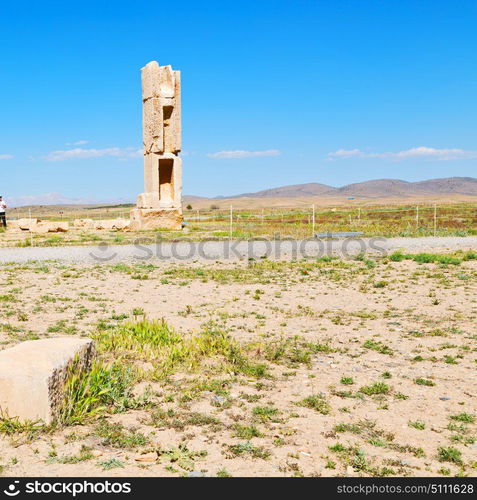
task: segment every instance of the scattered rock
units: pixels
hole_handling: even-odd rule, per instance
[[[141,454],[135,457],[135,461],[137,462],[146,463],[153,463],[157,461],[158,456],[156,452],[151,452],[147,453]]]
[[[101,220],[94,223],[93,229],[98,230],[123,230],[128,229],[131,221],[124,219],[113,219],[111,220]]]
[[[38,219],[34,218],[22,218],[10,223],[11,226],[15,221],[15,226],[20,229],[23,230],[33,230],[36,226],[39,221]]]
[[[212,404],[222,406],[227,400],[226,398],[222,396],[214,395],[211,399]]]
[[[95,223],[93,219],[75,219],[73,224],[75,228],[89,229],[93,228]]]
[[[31,230],[36,233],[45,233],[64,232],[68,232],[69,228],[69,222],[59,222],[39,221]]]
[[[442,401],[448,401],[452,398],[448,397],[440,397],[438,398]]]
[[[69,223],[66,221],[43,221],[39,219],[33,218],[24,218],[14,221],[9,221],[9,228],[24,231],[30,231],[33,233],[38,233],[67,232],[69,229]]]

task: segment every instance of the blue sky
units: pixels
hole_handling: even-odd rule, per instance
[[[206,196],[235,194],[289,184],[312,182],[339,185],[377,178],[399,178],[410,181],[449,176],[477,176],[477,1],[428,0],[204,1],[85,1],[77,2],[3,2],[0,12],[0,132],[0,164],[3,174],[0,190],[14,203],[79,200],[133,200],[142,190],[140,68],[152,59],[182,71],[184,193]]]

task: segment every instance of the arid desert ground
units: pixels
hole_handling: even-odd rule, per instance
[[[395,253],[387,257],[323,258],[310,260],[172,263],[158,262],[91,265],[56,262],[13,263],[1,265],[0,326],[1,348],[6,348],[24,340],[58,336],[88,336],[95,339],[99,358],[85,383],[71,383],[61,422],[55,426],[0,417],[0,471],[9,476],[357,476],[473,476],[477,475],[476,412],[476,384],[477,252],[464,251],[451,254]]]

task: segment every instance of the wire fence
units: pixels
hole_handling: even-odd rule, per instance
[[[352,230],[374,235],[402,235],[454,233],[462,233],[477,234],[477,204],[468,204],[455,205],[439,204],[391,207],[334,207],[326,208],[314,206],[290,209],[274,208],[255,210],[234,209],[232,205],[228,210],[218,209],[204,212],[186,213],[184,218],[187,222],[219,231],[227,230],[231,236],[239,232],[260,232],[260,227],[269,232],[275,230],[288,230],[303,236],[314,235],[316,230],[341,231]]]
[[[393,206],[343,206],[325,207],[314,205],[306,207],[272,207],[252,209],[236,208],[231,206],[226,209],[216,208],[184,210],[184,219],[186,226],[195,231],[216,232],[220,236],[247,236],[281,233],[288,233],[300,237],[312,236],[317,231],[360,231],[370,235],[411,235],[422,234],[426,235],[453,234],[477,234],[477,203],[428,204]],[[130,206],[73,209],[61,209],[46,206],[10,210],[7,215],[10,220],[26,218],[72,222],[76,219],[104,220],[121,218],[129,219]]]

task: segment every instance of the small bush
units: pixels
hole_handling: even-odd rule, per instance
[[[87,374],[77,370],[74,364],[70,369],[65,387],[65,395],[58,419],[61,424],[68,425],[83,424],[86,420],[103,413],[109,408],[124,405],[124,400],[128,398],[134,378],[132,370],[118,365],[109,366],[97,361]]]
[[[460,465],[463,463],[461,457],[462,453],[457,449],[453,447],[438,447],[438,453],[437,457],[439,461],[444,462],[451,462]]]
[[[459,414],[450,416],[450,419],[466,423],[474,423],[475,421],[475,416],[472,415],[467,413],[461,413]]]
[[[379,353],[383,354],[392,355],[393,353],[392,349],[383,343],[378,341],[370,340],[368,340],[364,342],[363,347],[367,349],[373,350]]]
[[[388,394],[390,390],[389,386],[386,384],[382,382],[377,382],[371,385],[361,387],[359,391],[364,394],[369,395]]]
[[[424,430],[426,425],[425,426],[425,422],[417,420],[418,421],[409,421],[408,424],[409,427],[412,427],[419,430]]]
[[[133,429],[128,430],[121,423],[110,423],[106,421],[101,421],[96,427],[95,431],[98,436],[104,439],[103,444],[120,448],[133,449],[148,444],[149,440],[147,437]]]
[[[249,455],[254,458],[267,459],[271,456],[271,453],[267,450],[260,446],[255,446],[249,441],[243,443],[239,443],[234,445],[230,445],[228,448],[232,456],[236,456]]]
[[[433,386],[437,385],[431,380],[420,378],[418,378],[414,380],[415,384],[425,386]]]
[[[324,415],[327,415],[331,413],[332,409],[328,402],[320,395],[312,395],[297,403],[297,405],[312,409]]]
[[[354,381],[352,377],[342,377],[340,381],[341,384],[344,385],[353,385],[354,383]]]

